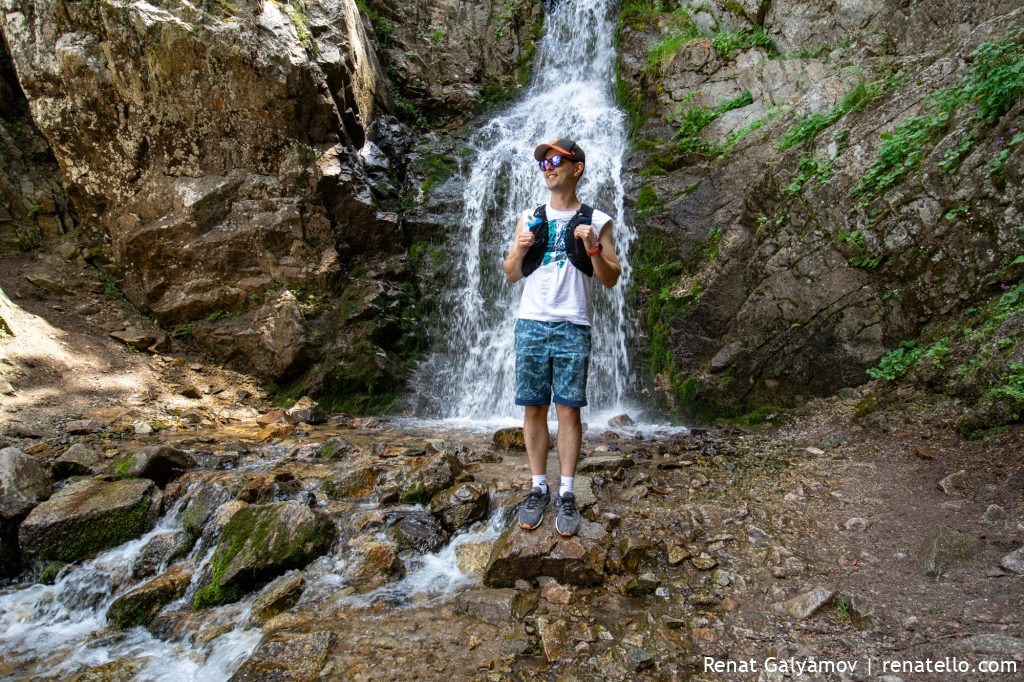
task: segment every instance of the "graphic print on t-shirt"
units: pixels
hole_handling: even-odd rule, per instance
[[[548,241],[542,264],[547,265],[554,262],[558,267],[565,267],[567,259],[564,236],[569,220],[558,220],[552,219],[548,221]]]

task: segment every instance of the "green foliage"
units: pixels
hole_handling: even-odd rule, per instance
[[[948,339],[944,337],[927,347],[919,347],[917,340],[910,340],[901,342],[900,346],[886,354],[880,359],[878,367],[868,369],[867,373],[871,378],[893,381],[903,378],[912,368],[927,359],[931,359],[933,366],[941,367],[943,358],[949,353]]]
[[[652,214],[661,209],[664,204],[657,195],[654,189],[649,185],[644,185],[640,190],[636,202],[636,209],[638,217],[642,219],[648,217]]]
[[[798,163],[797,173],[793,177],[790,182],[783,190],[788,194],[795,195],[800,193],[805,183],[812,180],[816,180],[818,186],[822,185],[832,177],[831,162],[821,161],[811,157],[802,157]]]
[[[1016,407],[1024,406],[1024,363],[1018,362],[1011,363],[1007,372],[1001,379],[1000,383],[989,390],[988,396],[994,400],[1006,400]]]
[[[855,110],[861,110],[865,105],[878,97],[882,90],[880,81],[868,82],[861,79],[826,113],[816,112],[808,114],[786,131],[779,143],[779,148],[784,150],[797,145],[808,145],[820,132],[834,123],[849,112]]]
[[[685,7],[679,7],[668,17],[667,24],[669,31],[649,47],[647,66],[648,70],[656,68],[670,60],[681,48],[695,40],[703,37],[699,26],[693,21]],[[648,14],[647,19],[653,19],[656,17]]]
[[[393,39],[394,31],[394,27],[393,23],[372,9],[365,0],[356,0],[357,7],[369,21],[374,32],[382,47],[390,47]]]
[[[754,99],[749,91],[744,91],[738,96],[720,104],[713,109],[709,109],[702,107],[681,107],[677,113],[680,122],[677,128],[674,138],[674,147],[676,152],[681,154],[698,153],[717,155],[722,153],[723,147],[702,138],[699,133],[709,124],[728,111],[751,105]],[[740,139],[735,137],[729,144],[729,150]]]
[[[1024,51],[1016,41],[1019,31],[1003,40],[980,45],[972,54],[974,60],[971,71],[959,84],[938,91],[932,96],[926,113],[910,117],[893,131],[881,134],[882,143],[876,161],[869,169],[860,184],[853,190],[854,194],[881,194],[902,181],[906,175],[920,167],[927,154],[928,147],[949,125],[953,117],[962,106],[972,102],[977,108],[976,117],[982,125],[991,125],[1010,109],[1020,98],[1024,87]],[[972,143],[963,139],[959,144],[945,153],[939,167],[948,172],[954,171],[963,155]],[[998,156],[990,167],[990,171],[995,172],[1001,168]]]
[[[744,28],[731,32],[718,32],[711,39],[711,45],[720,56],[728,60],[734,59],[739,51],[753,48],[758,46],[763,47],[772,47],[772,43],[768,35],[764,33],[762,27],[758,26],[753,29]]]
[[[424,177],[421,187],[423,192],[427,193],[436,187],[441,185],[455,174],[456,168],[455,163],[450,155],[437,153],[429,153],[422,157],[420,164]]]
[[[665,3],[661,0],[623,0],[619,15],[619,27],[625,26],[637,30],[648,29],[653,22],[666,12]]]

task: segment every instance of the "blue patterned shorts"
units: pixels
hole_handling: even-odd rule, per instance
[[[516,393],[515,404],[523,406],[550,405],[553,387],[555,403],[573,407],[587,406],[586,392],[591,346],[591,330],[589,326],[578,325],[568,322],[547,322],[518,319],[515,328],[516,370]]]

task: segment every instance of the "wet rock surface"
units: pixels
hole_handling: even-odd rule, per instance
[[[161,609],[165,605],[181,597],[187,588],[192,577],[193,570],[183,563],[169,569],[157,577],[119,597],[113,602],[107,612],[107,620],[114,628],[123,629],[138,626],[147,626]]]
[[[26,556],[37,559],[55,559],[63,561],[75,561],[103,549],[115,546],[141,535],[154,526],[163,496],[151,480],[139,479],[109,481],[97,478],[73,483],[59,491],[33,510],[19,527],[19,543]]]
[[[555,531],[554,524],[555,513],[546,513],[541,527],[530,532],[515,525],[504,533],[496,542],[484,574],[484,584],[494,587],[511,587],[518,579],[531,579],[540,576],[550,576],[565,584],[587,586],[600,584],[604,579],[604,564],[611,538],[601,525],[583,519],[578,533],[575,537],[563,538]]]

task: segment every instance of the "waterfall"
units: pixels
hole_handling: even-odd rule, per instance
[[[459,420],[493,420],[521,416],[521,409],[514,406],[515,374],[513,331],[523,283],[507,284],[501,264],[511,245],[517,215],[546,201],[548,194],[531,152],[538,143],[564,137],[575,139],[587,154],[586,169],[577,193],[582,201],[613,216],[616,251],[624,271],[613,290],[593,282],[593,342],[588,389],[589,410],[603,413],[625,409],[635,388],[627,348],[631,325],[625,301],[631,270],[626,257],[636,234],[624,221],[621,170],[626,144],[625,117],[613,101],[617,0],[564,0],[552,5],[546,20],[548,28],[540,44],[533,80],[521,101],[487,123],[471,138],[470,146],[477,151],[464,191],[464,213],[458,222],[463,243],[455,245],[462,261],[457,280],[450,283],[445,302],[448,316],[434,353],[421,365],[414,383],[420,416]]]

